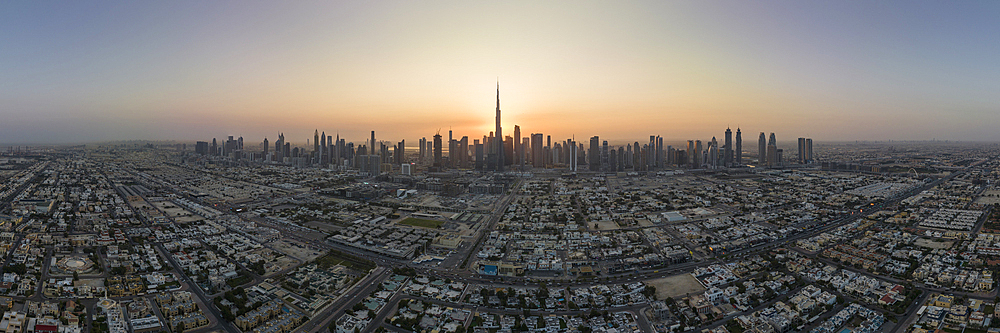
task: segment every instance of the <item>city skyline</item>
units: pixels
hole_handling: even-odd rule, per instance
[[[999,141],[1000,137],[990,126],[1000,120],[995,92],[1000,84],[1000,66],[991,60],[1000,48],[986,32],[998,29],[996,3],[970,2],[955,4],[890,2],[837,4],[764,2],[581,4],[575,7],[532,3],[483,4],[449,3],[426,4],[398,3],[247,4],[241,7],[188,2],[104,5],[24,3],[6,4],[0,15],[0,39],[8,46],[0,55],[1,142],[5,144],[57,144],[123,140],[195,140],[232,135],[263,140],[279,129],[306,138],[315,128],[337,131],[346,138],[362,138],[373,128],[391,141],[428,137],[443,127],[474,138],[494,128],[492,86],[498,75],[503,87],[505,133],[519,125],[527,133],[540,132],[558,138],[599,136],[626,143],[652,132],[672,141],[720,136],[718,129],[728,127],[777,132],[785,140],[808,136],[818,141],[921,140]]]

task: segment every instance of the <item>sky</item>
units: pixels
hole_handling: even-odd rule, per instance
[[[68,143],[138,139],[194,141],[236,135],[255,143],[283,131],[288,141],[305,143],[315,129],[361,142],[375,129],[379,139],[413,142],[439,131],[477,139],[493,130],[498,80],[505,135],[519,124],[523,136],[540,132],[559,140],[575,136],[579,142],[594,135],[614,141],[635,141],[655,134],[670,140],[721,138],[726,127],[741,128],[750,142],[761,132],[775,132],[780,142],[806,136],[818,141],[920,140],[1000,141],[1000,29],[1000,1],[594,1],[303,1],[17,1],[0,3],[0,143]]]

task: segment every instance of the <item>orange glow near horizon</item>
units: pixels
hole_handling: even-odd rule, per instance
[[[745,143],[756,139],[757,132],[775,132],[781,141],[810,136],[818,141],[908,139],[1000,140],[991,124],[1000,123],[1000,103],[995,94],[1000,83],[1000,66],[994,59],[1000,48],[985,32],[999,28],[989,4],[936,5],[920,10],[904,4],[740,2],[710,3],[660,2],[497,3],[337,2],[314,3],[251,3],[236,7],[221,3],[131,3],[114,6],[78,4],[56,6],[39,3],[9,4],[0,13],[0,37],[8,46],[0,56],[0,100],[6,120],[0,124],[0,142],[69,142],[134,139],[209,140],[235,134],[255,143],[283,131],[290,142],[305,142],[316,129],[362,143],[373,129],[381,140],[412,142],[452,128],[457,138],[479,139],[494,129],[495,85],[499,77],[505,136],[520,124],[522,136],[540,132],[559,141],[575,136],[580,143],[595,135],[613,142],[633,142],[656,134],[669,141],[721,138],[726,127],[743,129]]]

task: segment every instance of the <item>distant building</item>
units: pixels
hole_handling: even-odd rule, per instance
[[[442,140],[442,136],[438,133],[433,136],[433,147],[434,155],[433,166],[437,167],[439,168],[443,166],[442,161],[443,157],[442,146],[443,145]]]
[[[543,138],[543,134],[539,133],[533,133],[530,137],[530,144],[532,151],[532,166],[535,168],[544,168],[544,155]]]
[[[496,160],[495,171],[500,172],[504,172],[503,167],[505,162],[504,151],[505,148],[504,145],[501,124],[501,113],[499,93],[499,82],[497,85],[497,94],[496,117],[496,123],[494,143],[495,147],[495,151],[497,155]]]
[[[598,171],[600,167],[600,140],[599,136],[594,136],[590,138],[590,148],[588,152],[589,158],[589,171]]]
[[[774,133],[772,131],[769,138],[766,152],[767,152],[766,160],[768,167],[773,167],[778,165],[780,160],[778,156],[778,150],[776,146],[776,138]]]
[[[736,132],[735,150],[734,165],[743,165],[742,156],[742,138],[740,128],[738,128]]]
[[[726,167],[730,167],[733,162],[733,142],[732,133],[731,129],[727,128],[725,132],[725,145],[723,151],[724,152],[723,159],[723,165]]]
[[[806,159],[807,163],[812,163],[814,162],[813,153],[813,142],[811,138],[807,138],[806,141]]]
[[[198,154],[204,155],[208,155],[209,151],[209,143],[204,141],[197,141],[195,147],[195,152]]]
[[[758,166],[765,166],[767,163],[767,144],[765,132],[761,132],[759,136],[758,147]]]

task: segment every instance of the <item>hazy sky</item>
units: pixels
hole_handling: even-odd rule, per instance
[[[575,134],[579,142],[594,134],[614,140],[640,141],[653,133],[671,140],[720,137],[727,126],[743,128],[745,139],[752,142],[760,131],[776,132],[780,141],[806,135],[817,140],[898,139],[1000,140],[1000,1],[712,1],[598,2],[292,1],[240,2],[210,1],[11,1],[0,3],[0,143],[55,143],[123,139],[208,140],[236,134],[253,143],[282,131],[289,140],[305,142],[316,128],[361,142],[372,129],[383,139],[413,141],[452,128],[458,137],[480,138],[493,128],[496,79],[500,79],[504,132],[509,135],[518,123],[524,136],[540,131],[561,140]]]

